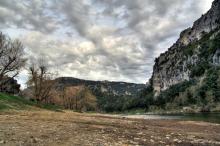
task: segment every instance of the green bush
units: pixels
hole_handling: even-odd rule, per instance
[[[167,103],[172,102],[173,102],[173,101],[177,95],[178,97],[180,93],[186,91],[187,88],[195,84],[195,81],[193,80],[189,80],[191,81],[185,81],[183,82],[172,86],[168,89],[160,93],[160,94],[157,99],[156,104],[158,105]],[[158,101],[158,100],[162,100],[163,101]]]

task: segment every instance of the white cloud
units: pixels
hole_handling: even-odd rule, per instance
[[[61,76],[71,76],[81,78],[99,80],[119,80],[133,82],[140,82],[145,83],[151,75],[154,59],[176,41],[181,31],[186,28],[191,26],[193,22],[210,8],[212,0],[159,0],[155,1],[149,0],[59,0],[36,0],[32,1],[26,0],[9,0],[5,1],[0,1],[0,27],[3,32],[8,34],[13,38],[18,37],[24,44],[27,49],[27,55],[38,58],[43,55],[46,58],[49,65],[59,71]],[[25,79],[25,73],[19,77],[23,84]]]

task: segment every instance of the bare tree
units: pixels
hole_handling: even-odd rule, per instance
[[[71,109],[82,112],[83,111],[92,110],[96,110],[97,105],[96,101],[96,98],[91,92],[88,88],[82,85],[83,86],[74,86],[66,87],[64,91],[65,91],[63,98],[64,106],[66,108]]]
[[[37,100],[37,102],[43,102],[48,103],[50,102],[51,94],[52,96],[52,91],[54,83],[53,76],[56,74],[51,73],[48,69],[47,65],[46,65],[44,60],[41,59],[34,63],[29,67],[29,74],[30,74],[28,82],[28,86],[32,89],[33,97],[33,98]]]
[[[19,74],[20,70],[25,64],[26,60],[23,56],[24,56],[24,48],[21,42],[17,40],[12,40],[2,33],[0,31],[0,87],[5,84],[11,79],[7,77],[11,77],[11,78],[15,77]]]
[[[64,91],[65,92],[64,95],[64,99],[63,97],[64,106],[65,108],[70,109],[79,110],[79,101],[78,92],[79,92],[81,87],[76,87],[72,86],[70,87],[66,87]]]

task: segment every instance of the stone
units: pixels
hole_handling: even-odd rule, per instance
[[[220,48],[216,49],[216,51],[212,59],[213,59],[213,64],[217,66],[219,66],[220,64],[220,49],[218,49]]]
[[[7,143],[3,140],[0,140],[0,144],[2,144]]]
[[[152,143],[156,142],[152,139],[150,139],[150,142]]]

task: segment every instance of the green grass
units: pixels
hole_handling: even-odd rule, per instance
[[[30,109],[33,105],[34,107],[34,103],[30,101],[24,99],[24,98],[17,96],[8,95],[3,93],[0,93],[0,110],[11,110],[9,109],[19,110]]]
[[[35,102],[27,100],[22,97],[10,95],[4,93],[0,93],[0,111],[15,110],[27,110],[36,109],[36,107],[49,110],[56,111],[60,111],[61,108],[60,107],[48,104],[38,104]]]
[[[38,105],[38,107],[49,110],[58,112],[62,112],[62,110],[63,108],[57,105],[47,104],[42,104]]]

